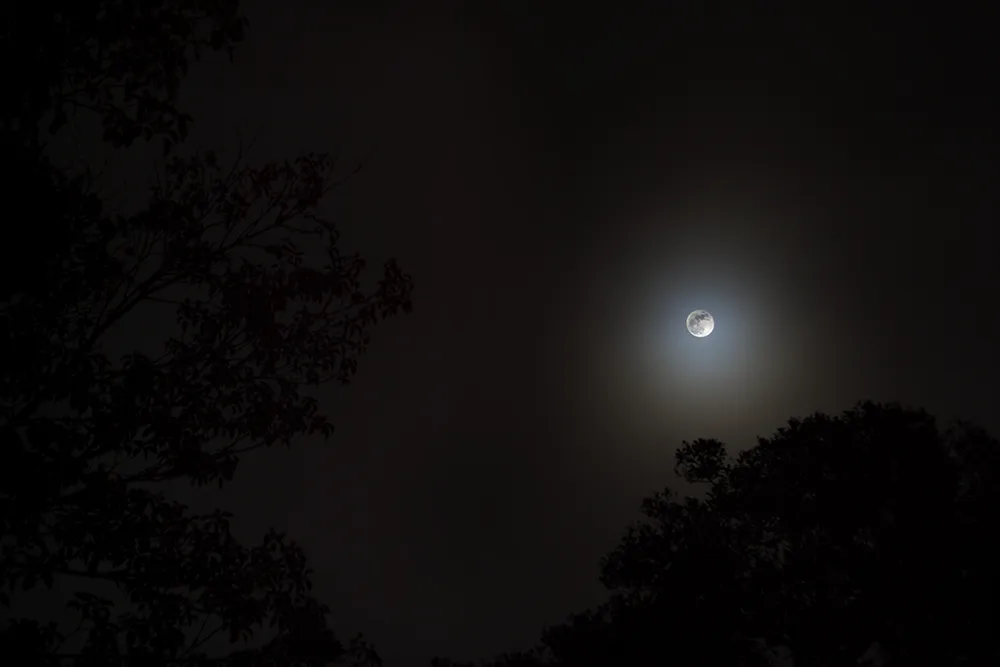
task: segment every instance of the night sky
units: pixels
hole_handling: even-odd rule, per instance
[[[688,3],[669,13],[626,13],[621,2],[599,10],[526,9],[507,3],[253,1],[243,3],[252,28],[232,63],[210,59],[187,78],[180,103],[196,117],[190,145],[232,155],[239,139],[256,137],[253,159],[279,158],[307,150],[336,151],[364,167],[329,203],[342,222],[343,242],[377,264],[393,255],[416,280],[415,312],[382,325],[350,388],[322,390],[323,403],[339,425],[335,438],[247,458],[230,489],[186,498],[234,510],[240,534],[256,537],[269,525],[285,530],[307,548],[320,595],[345,636],[363,630],[390,667],[425,664],[432,654],[473,660],[532,645],[543,626],[601,600],[596,561],[614,546],[644,496],[671,484],[674,449],[685,439],[716,436],[740,450],[796,415],[846,409],[862,397],[924,406],[942,418],[969,417],[1000,433],[995,405],[998,358],[997,176],[992,35],[979,17],[907,17],[866,4],[863,12],[817,10],[773,12],[756,3]],[[715,333],[699,340],[685,332],[685,316],[700,307],[716,317]],[[111,157],[106,176],[129,182],[131,157]]]

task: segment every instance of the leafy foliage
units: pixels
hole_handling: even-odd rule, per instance
[[[0,635],[0,653],[20,656],[20,664],[171,664],[287,665],[378,664],[378,655],[359,637],[344,645],[327,625],[327,608],[314,597],[303,551],[283,535],[270,531],[257,546],[244,546],[231,535],[227,513],[196,514],[165,496],[156,484],[168,481],[223,485],[234,476],[241,454],[334,429],[309,390],[327,382],[349,383],[377,322],[411,308],[412,281],[391,260],[373,277],[360,256],[342,251],[337,226],[318,211],[340,180],[335,159],[318,153],[257,166],[240,157],[224,169],[212,152],[168,158],[143,210],[129,216],[111,213],[85,173],[71,177],[52,166],[43,149],[38,121],[52,112],[56,130],[66,105],[94,110],[104,119],[104,139],[117,147],[158,136],[181,141],[188,119],[175,105],[179,77],[203,48],[228,49],[242,38],[243,21],[233,0],[101,0],[95,3],[18,3],[11,9],[3,39],[11,95],[5,99],[4,124],[10,210],[21,212],[17,243],[1,244],[5,279],[0,286],[0,604],[7,607]],[[79,622],[75,630],[23,614],[20,602],[39,586],[73,594],[67,608]],[[131,326],[154,322],[157,337],[138,350],[120,346]]]
[[[49,132],[55,132],[78,110],[93,112],[101,118],[104,140],[119,148],[141,138],[163,137],[167,148],[184,140],[191,117],[175,107],[180,83],[192,60],[198,60],[208,50],[232,52],[245,35],[247,21],[239,12],[239,0],[95,0],[88,2],[57,0],[42,3],[18,0],[5,10],[5,28],[0,42],[5,86],[3,129],[22,131],[26,138],[37,139],[40,121],[47,120]]]
[[[1000,548],[991,535],[1000,518],[1000,443],[975,426],[961,423],[942,431],[927,412],[866,401],[836,417],[820,414],[793,420],[756,446],[731,458],[717,440],[687,442],[676,452],[677,471],[687,482],[705,484],[705,496],[681,498],[668,489],[643,501],[644,520],[630,527],[618,546],[601,562],[601,580],[611,593],[608,602],[544,631],[539,652],[545,664],[578,667],[617,665],[767,665],[778,651],[792,655],[796,665],[847,665],[875,655],[894,664],[995,665],[1000,658],[997,646]]]
[[[59,575],[97,578],[119,585],[138,607],[101,631],[125,640],[130,655],[181,656],[185,634],[179,631],[213,615],[231,639],[248,638],[251,628],[271,620],[286,646],[325,610],[310,598],[302,553],[275,534],[250,551],[232,541],[223,515],[193,516],[140,485],[174,479],[221,485],[233,477],[240,454],[312,433],[331,434],[332,426],[303,388],[330,381],[349,382],[376,321],[410,307],[411,281],[390,261],[374,290],[363,290],[363,260],[339,251],[336,227],[316,214],[317,205],[333,184],[333,161],[317,155],[259,168],[239,166],[223,172],[211,155],[172,159],[146,210],[125,219],[104,216],[98,200],[55,172],[24,172],[36,189],[47,187],[48,222],[59,247],[40,252],[33,271],[4,286],[0,326],[3,338],[3,447],[3,533],[2,569],[8,590],[52,582]],[[101,346],[106,334],[150,304],[174,312],[178,327],[154,357],[132,352],[113,359]],[[97,642],[95,619],[109,616],[107,604],[90,598],[79,605]]]

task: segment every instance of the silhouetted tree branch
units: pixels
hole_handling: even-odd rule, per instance
[[[179,664],[280,665],[378,664],[378,655],[359,637],[343,645],[327,625],[327,608],[314,598],[303,551],[281,534],[269,531],[259,545],[247,546],[233,538],[226,513],[197,514],[165,497],[155,485],[169,480],[222,486],[233,477],[242,454],[312,435],[330,436],[334,428],[308,390],[325,382],[349,383],[379,321],[410,309],[411,281],[391,260],[372,276],[359,255],[342,251],[337,225],[318,213],[323,202],[343,180],[334,157],[318,154],[253,166],[241,154],[224,169],[212,152],[168,158],[142,210],[128,215],[110,213],[86,173],[69,177],[45,159],[38,122],[54,112],[53,132],[65,119],[61,110],[74,105],[102,114],[105,140],[117,147],[159,135],[174,143],[183,138],[188,118],[175,107],[177,80],[201,49],[228,49],[242,38],[244,22],[233,0],[100,1],[95,3],[16,4],[8,16],[3,44],[8,62],[39,64],[38,78],[12,78],[3,118],[12,210],[21,212],[21,242],[3,245],[0,316],[0,603],[8,608],[0,634],[0,654],[26,656],[20,664]],[[38,586],[53,587],[57,578],[75,592],[69,608],[81,621],[75,630],[18,615],[18,599]],[[158,338],[142,349],[115,348],[111,337],[150,317],[161,323]],[[87,581],[106,584],[107,598],[76,586]],[[112,601],[112,589],[128,603]]]
[[[192,118],[175,106],[179,87],[192,61],[198,61],[206,51],[226,51],[231,57],[236,46],[244,37],[247,21],[239,12],[239,0],[143,0],[135,3],[118,0],[96,0],[89,2],[58,0],[41,3],[18,0],[5,10],[3,33],[1,37],[4,87],[2,129],[7,136],[18,135],[30,143],[38,141],[46,129],[51,134],[61,128],[78,109],[96,115],[102,123],[104,140],[116,147],[129,145],[137,139],[163,138],[165,149],[182,142]]]
[[[1000,661],[997,644],[1000,546],[991,536],[1000,519],[1000,444],[981,429],[963,422],[942,430],[927,412],[866,401],[836,417],[820,414],[793,420],[756,446],[731,458],[720,441],[702,439],[683,443],[676,456],[676,470],[687,482],[708,484],[705,496],[683,498],[668,489],[642,502],[644,520],[631,526],[617,547],[601,561],[601,580],[610,593],[608,601],[545,631],[530,664],[570,667],[671,665],[694,666],[787,664],[775,657],[783,652],[800,665],[906,664],[986,665]]]

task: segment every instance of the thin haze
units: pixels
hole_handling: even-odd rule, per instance
[[[347,244],[377,261],[394,254],[417,281],[416,313],[382,327],[353,387],[323,394],[340,430],[330,445],[312,443],[248,460],[230,491],[205,499],[235,510],[248,536],[274,524],[302,542],[310,553],[319,589],[346,633],[363,630],[391,665],[421,665],[433,654],[478,658],[532,644],[543,625],[600,600],[596,563],[637,515],[639,499],[671,482],[672,450],[685,438],[718,437],[743,448],[793,415],[845,408],[862,397],[918,403],[944,416],[976,417],[998,431],[988,386],[997,373],[995,293],[995,174],[986,159],[994,140],[981,132],[993,114],[978,90],[957,85],[940,59],[977,63],[979,42],[969,37],[958,54],[938,44],[935,57],[915,50],[932,24],[826,16],[696,16],[694,11],[659,17],[541,15],[410,3],[362,9],[347,3],[247,2],[252,33],[231,64],[211,61],[191,74],[183,101],[195,117],[193,144],[231,150],[239,136],[257,136],[255,155],[264,158],[331,149],[364,159],[364,168],[335,203]],[[684,317],[698,307],[714,313],[716,332],[702,340],[685,333]]]

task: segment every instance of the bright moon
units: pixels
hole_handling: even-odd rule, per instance
[[[705,337],[712,333],[714,329],[714,318],[710,313],[704,310],[695,310],[687,316],[686,325],[688,330],[694,337]]]

